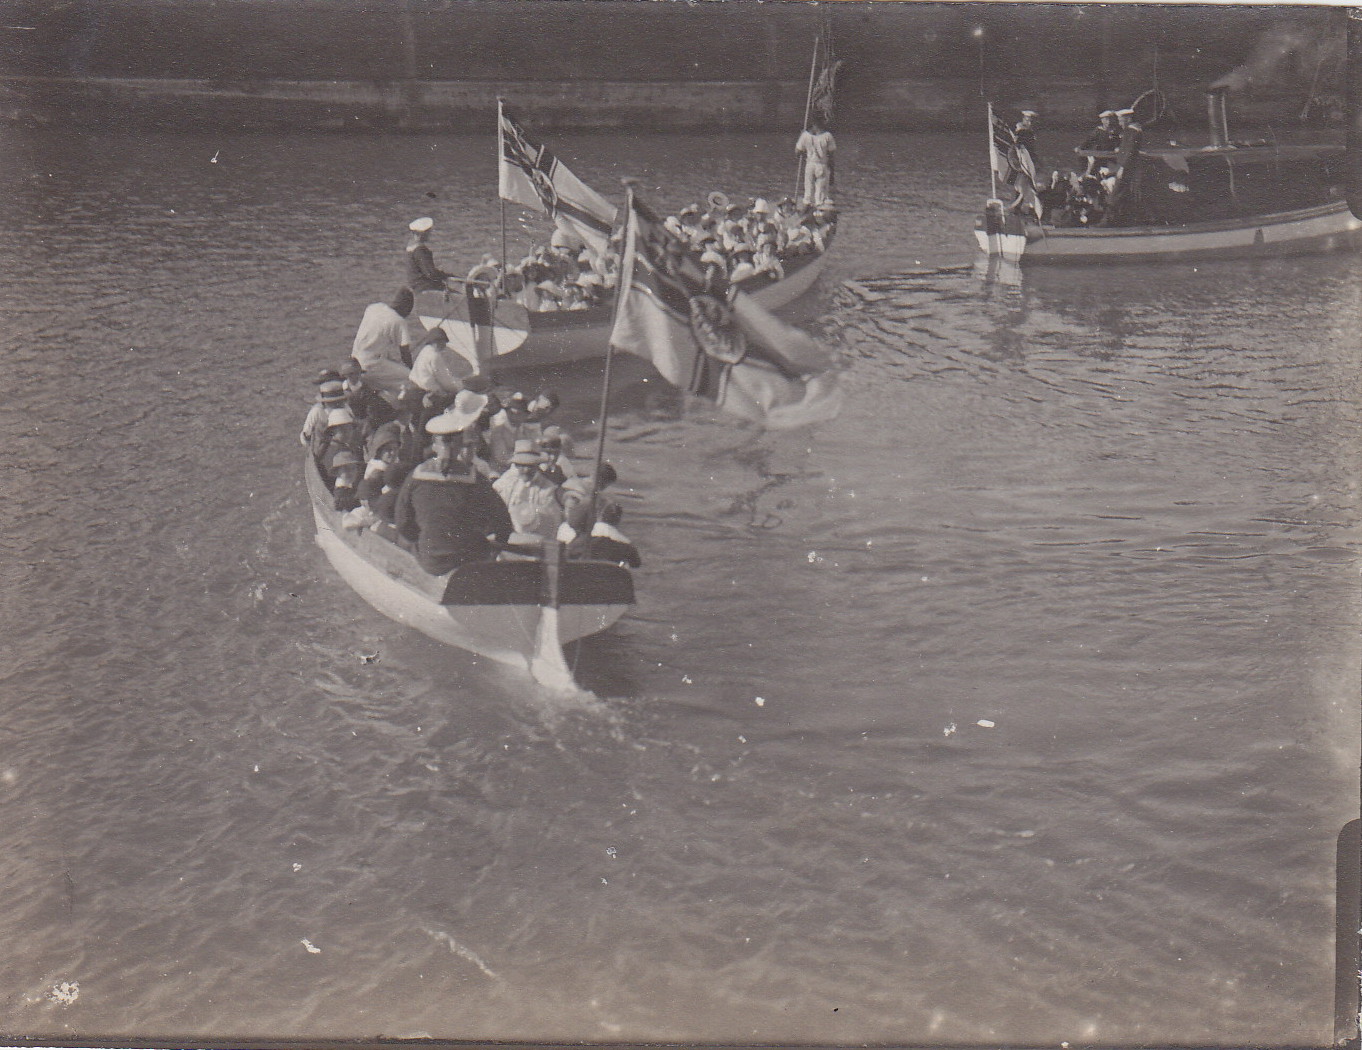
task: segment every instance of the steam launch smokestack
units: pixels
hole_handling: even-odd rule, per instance
[[[1347,11],[1346,94],[1348,121],[1346,135],[1346,194],[1350,212],[1362,220],[1362,8],[1350,7]]]
[[[1207,93],[1208,119],[1212,146],[1216,148],[1227,148],[1231,145],[1229,136],[1226,97],[1228,92],[1227,85],[1211,88]]]

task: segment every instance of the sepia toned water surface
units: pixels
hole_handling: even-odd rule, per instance
[[[975,136],[843,136],[837,193],[845,216],[826,278],[796,314],[845,361],[843,416],[816,429],[768,435],[684,401],[638,362],[620,361],[607,453],[621,475],[626,530],[644,551],[636,608],[609,632],[567,653],[593,696],[555,699],[512,672],[388,622],[345,587],[315,545],[296,438],[317,368],[344,358],[363,307],[394,289],[409,219],[431,214],[437,260],[461,271],[500,246],[491,136],[166,135],[7,130],[0,180],[0,453],[8,480],[0,585],[0,1032],[58,1039],[426,1036],[489,1040],[1316,1043],[1333,1037],[1334,837],[1357,811],[1360,257],[976,274],[969,227],[988,184]],[[618,177],[636,176],[657,206],[794,189],[789,136],[574,136],[553,143],[579,174],[619,200]],[[594,441],[600,366],[519,377],[563,395],[562,421],[585,451]],[[512,246],[531,240],[511,208]]]

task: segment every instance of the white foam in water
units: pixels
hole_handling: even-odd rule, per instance
[[[499,979],[497,974],[493,971],[471,950],[461,945],[450,935],[443,931],[438,931],[423,927],[423,931],[433,939],[447,944],[452,952],[472,963],[489,978]]]

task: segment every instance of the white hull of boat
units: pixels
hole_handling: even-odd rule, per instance
[[[1312,208],[1242,219],[1218,221],[1186,226],[1076,229],[1028,227],[1025,248],[1016,256],[1030,263],[1049,263],[1150,260],[1173,257],[1182,259],[1243,257],[1276,254],[1321,253],[1362,247],[1362,221],[1355,217],[1344,202],[1337,202]],[[976,239],[982,251],[1000,255],[1004,246],[989,243],[994,240],[1012,240],[975,229]]]
[[[305,466],[317,532],[315,539],[340,577],[380,613],[441,643],[466,650],[528,672],[537,682],[556,689],[576,688],[561,645],[608,628],[625,613],[628,604],[543,606],[526,604],[446,605],[439,600],[449,577],[426,574],[410,554],[388,541],[365,530],[345,530],[339,524],[340,516],[328,504],[326,489],[311,462]]]
[[[543,367],[603,357],[612,321],[612,310],[608,305],[586,310],[529,313],[517,304],[503,302],[497,306],[497,318],[515,318],[509,323],[493,327],[494,353],[491,366],[497,370]],[[821,276],[827,255],[826,251],[797,266],[790,267],[785,278],[752,290],[753,298],[768,310],[775,311],[789,305],[809,291]],[[476,366],[473,329],[464,317],[446,316],[433,312],[441,302],[440,293],[424,293],[418,297],[416,318],[427,330],[440,323],[450,337],[450,346],[464,355]]]

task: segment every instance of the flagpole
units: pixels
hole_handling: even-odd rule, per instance
[[[497,147],[497,165],[500,211],[501,244],[502,248],[501,259],[503,271],[508,264],[507,251],[506,216],[505,198],[500,194],[501,168],[504,162],[504,146],[502,141],[503,129],[503,99],[498,96]]]
[[[592,475],[590,505],[590,523],[594,526],[598,510],[599,494],[599,480],[604,460],[604,453],[606,441],[614,348],[613,335],[623,299],[628,290],[624,287],[625,262],[632,244],[632,233],[634,192],[631,180],[624,180],[626,185],[625,236],[624,252],[617,269],[617,279],[610,331],[607,341],[600,408],[598,441]]]
[[[812,56],[802,131],[807,131],[808,127],[817,67],[819,47],[822,39],[821,29],[816,37]],[[800,194],[803,172],[807,159],[805,155],[801,153],[797,161],[797,169],[795,191],[796,198]]]
[[[996,200],[999,194],[997,180],[998,175],[994,159],[995,153],[994,136],[994,117],[991,101],[986,103],[987,109],[988,161],[990,171],[991,191],[991,197]]]

